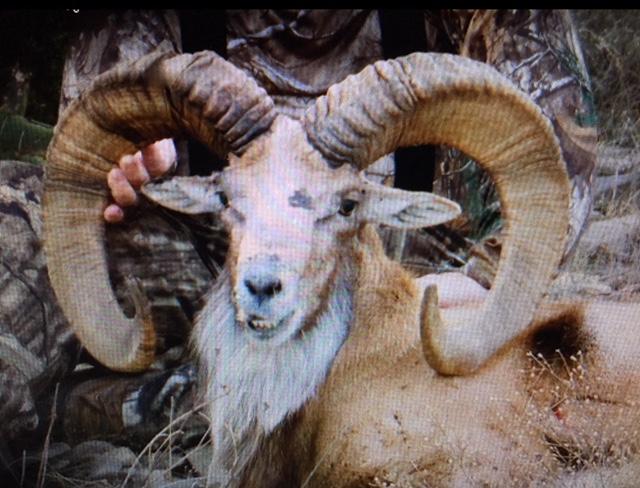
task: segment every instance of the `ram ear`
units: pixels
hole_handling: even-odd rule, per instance
[[[224,210],[226,203],[226,198],[219,184],[219,173],[207,176],[174,177],[166,180],[149,182],[142,186],[141,191],[148,199],[164,207],[186,214],[216,213]]]
[[[375,184],[370,184],[365,192],[367,196],[361,204],[360,212],[363,219],[372,223],[384,224],[395,228],[417,228],[433,226],[446,222],[455,218],[461,213],[461,207],[456,203],[443,197],[424,192],[414,192],[391,188]]]

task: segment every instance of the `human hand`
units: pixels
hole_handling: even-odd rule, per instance
[[[138,203],[137,189],[153,177],[157,177],[166,173],[175,165],[177,157],[175,146],[172,139],[163,139],[152,144],[132,155],[125,155],[118,161],[118,167],[114,167],[108,174],[107,180],[114,202],[106,207],[103,214],[105,220],[109,223],[118,223],[124,219],[124,208]]]

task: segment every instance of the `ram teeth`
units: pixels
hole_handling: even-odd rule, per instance
[[[262,320],[254,320],[253,319],[252,324],[256,329],[265,330],[271,329],[275,326],[273,322],[266,321]]]

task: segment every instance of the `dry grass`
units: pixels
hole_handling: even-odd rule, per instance
[[[614,141],[624,146],[637,147],[640,142],[640,42],[638,36],[640,29],[640,13],[636,10],[600,10],[596,11],[582,10],[573,13],[579,35],[582,40],[585,59],[589,67],[592,83],[592,89],[598,114],[599,128],[605,140]]]
[[[67,444],[50,442],[48,435],[44,446],[39,452],[25,453],[22,460],[22,474],[38,470],[37,481],[23,475],[18,486],[22,488],[78,488],[82,487],[109,488],[204,488],[205,482],[207,461],[210,457],[208,432],[194,441],[185,439],[190,430],[188,424],[194,417],[203,415],[202,410],[205,405],[199,405],[172,419],[167,425],[160,431],[136,454],[128,447],[119,446],[103,441],[88,441],[71,448]]]
[[[548,357],[542,354],[528,354],[528,365],[524,370],[529,388],[530,401],[522,417],[522,424],[532,427],[545,440],[554,459],[560,468],[560,474],[554,472],[552,486],[581,486],[586,487],[633,486],[640,469],[638,458],[637,432],[630,432],[630,428],[639,419],[634,405],[628,402],[608,403],[601,397],[602,381],[592,373],[590,352],[583,354],[581,350],[566,357],[562,351],[557,350]],[[608,395],[621,392],[608,391]]]
[[[640,30],[640,15],[639,11],[599,10],[599,11],[574,11],[574,18],[590,73],[593,98],[598,118],[599,136],[599,165],[595,176],[594,191],[596,196],[590,223],[566,269],[575,276],[573,289],[579,293],[589,287],[575,281],[599,280],[585,294],[605,294],[612,298],[628,299],[640,291],[640,227],[630,224],[640,217],[640,39],[637,34]],[[607,157],[612,153],[621,155],[618,159]],[[566,290],[571,293],[571,283]]]
[[[601,146],[615,146],[640,153],[640,39],[637,34],[640,30],[640,12],[620,10],[600,10],[596,11],[575,11],[574,16],[579,34],[581,38],[586,61],[590,71],[593,96],[598,117],[599,141]],[[596,211],[606,216],[617,216],[640,210],[640,194],[637,184],[618,192],[612,191],[597,201],[595,207]],[[640,170],[636,163],[635,171]]]

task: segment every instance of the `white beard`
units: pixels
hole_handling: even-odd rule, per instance
[[[316,324],[306,328],[304,333],[276,347],[250,339],[246,330],[235,324],[235,313],[231,301],[230,279],[226,270],[222,272],[212,290],[208,301],[198,318],[196,325],[195,341],[202,370],[206,375],[206,394],[210,409],[213,444],[213,457],[208,482],[232,487],[241,481],[243,470],[255,455],[261,441],[290,415],[302,407],[323,382],[348,332],[352,319],[352,306],[351,273],[348,266],[341,266],[324,310],[319,315]]]

